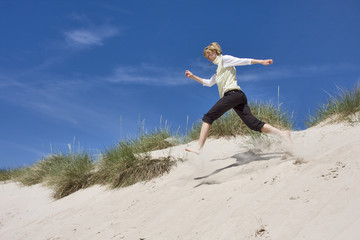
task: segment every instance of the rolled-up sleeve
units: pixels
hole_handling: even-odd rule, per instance
[[[215,74],[209,79],[203,79],[203,86],[212,87],[216,82],[216,74]]]
[[[223,67],[239,66],[246,65],[251,65],[252,58],[239,58],[228,55],[224,55],[223,58]]]

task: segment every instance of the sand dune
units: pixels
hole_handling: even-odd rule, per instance
[[[146,183],[141,183],[122,189],[110,190],[103,186],[93,186],[56,201],[51,198],[51,191],[43,186],[20,187],[14,183],[0,184],[0,239],[8,240],[17,239],[43,240],[68,239],[148,239],[212,240],[217,239],[274,239],[278,240],[299,239],[330,240],[334,239],[351,240],[360,239],[360,125],[334,124],[310,128],[304,131],[293,132],[294,146],[283,145],[275,138],[251,144],[248,140],[242,137],[226,139],[209,139],[202,155],[198,156],[184,151],[184,146],[178,146],[169,150],[156,151],[154,155],[170,154],[187,160],[178,164],[170,173]]]

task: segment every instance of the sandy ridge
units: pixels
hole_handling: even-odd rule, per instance
[[[0,239],[47,239],[210,239],[345,239],[358,239],[360,232],[360,125],[332,124],[292,133],[295,144],[293,148],[279,143],[279,139],[271,139],[273,143],[261,152],[251,151],[247,140],[240,137],[228,139],[210,139],[206,144],[203,155],[199,156],[183,152],[184,146],[178,146],[169,150],[159,151],[152,153],[157,156],[170,153],[176,158],[180,157],[188,160],[179,163],[170,173],[146,183],[140,183],[120,190],[110,190],[102,186],[95,186],[75,193],[65,198],[55,201],[51,197],[51,191],[39,185],[28,187],[20,187],[14,183],[0,184]],[[295,164],[299,158],[302,164]]]

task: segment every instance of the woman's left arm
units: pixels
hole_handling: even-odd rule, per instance
[[[273,60],[271,59],[264,60],[260,60],[249,58],[240,58],[234,57],[230,55],[224,55],[223,58],[223,67],[241,66],[244,65],[258,64],[269,65],[273,63]]]

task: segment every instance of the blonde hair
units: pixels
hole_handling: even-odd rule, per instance
[[[220,45],[216,42],[214,42],[212,43],[205,48],[203,52],[203,56],[204,54],[205,58],[207,53],[215,51],[217,55],[221,55],[222,53],[222,51]]]

